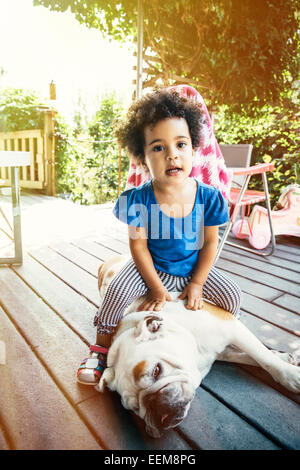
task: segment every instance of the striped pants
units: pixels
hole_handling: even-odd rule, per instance
[[[133,301],[147,293],[148,288],[137,269],[133,260],[130,260],[113,279],[109,285],[102,303],[94,319],[94,324],[97,328],[97,334],[112,334],[119,322],[122,318],[125,310]],[[213,266],[203,287],[203,298],[228,311],[238,318],[240,315],[240,308],[242,293],[238,285]],[[171,275],[161,271],[157,271],[159,277],[163,284],[169,292],[182,292],[192,279],[191,275],[187,277],[179,277]]]

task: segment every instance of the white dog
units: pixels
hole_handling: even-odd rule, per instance
[[[160,312],[136,311],[143,298],[137,300],[127,310],[117,329],[108,355],[106,368],[97,389],[102,392],[106,385],[110,390],[119,392],[124,407],[133,411],[146,422],[146,432],[153,437],[160,437],[166,429],[175,427],[186,417],[197,388],[210,369],[215,360],[223,360],[261,366],[270,373],[274,380],[280,383],[293,392],[300,392],[300,367],[291,364],[291,356],[286,353],[275,353],[266,348],[241,322],[224,310],[205,302],[204,309],[196,311],[186,310],[183,300],[177,300],[179,293],[171,293],[172,301],[166,303]],[[108,284],[127,259],[120,256],[103,263],[99,270],[99,288],[101,298],[105,294]]]

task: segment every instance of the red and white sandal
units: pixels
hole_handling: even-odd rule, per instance
[[[106,367],[106,360],[100,359],[99,354],[103,355],[107,355],[108,349],[101,346],[95,345],[90,345],[91,356],[83,360],[77,372],[77,381],[82,384],[87,385],[97,385],[101,377],[103,372]]]

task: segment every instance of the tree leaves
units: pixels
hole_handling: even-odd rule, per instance
[[[150,84],[160,77],[165,85],[173,83],[172,77],[182,75],[201,92],[207,101],[213,100],[210,104],[215,107],[226,103],[237,108],[250,103],[256,98],[261,103],[278,103],[282,92],[287,86],[282,75],[288,70],[293,81],[298,78],[299,68],[297,61],[297,31],[299,24],[297,0],[164,0],[152,0],[148,2],[144,0],[144,49],[155,53],[162,65],[160,72],[156,67],[151,68],[146,80]],[[56,11],[64,11],[69,7],[79,22],[99,29],[105,36],[122,41],[132,41],[136,34],[137,12],[137,0],[84,0],[34,0],[34,5],[42,5]]]

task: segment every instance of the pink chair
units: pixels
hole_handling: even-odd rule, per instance
[[[215,263],[217,262],[225,243],[243,250],[257,254],[261,256],[270,256],[274,252],[276,244],[271,212],[269,192],[268,187],[266,173],[275,169],[273,164],[264,163],[244,168],[240,168],[233,171],[233,175],[244,175],[244,181],[241,188],[231,188],[230,193],[230,219],[226,226],[218,248]],[[271,242],[271,247],[269,251],[263,253],[240,245],[229,241],[227,239],[231,229],[236,222],[237,224],[237,217],[242,207],[243,215],[242,221],[244,218],[246,207],[250,207],[251,204],[255,204],[266,200],[266,223],[268,224]],[[256,174],[261,174],[264,188],[264,191],[248,190],[249,179]]]

